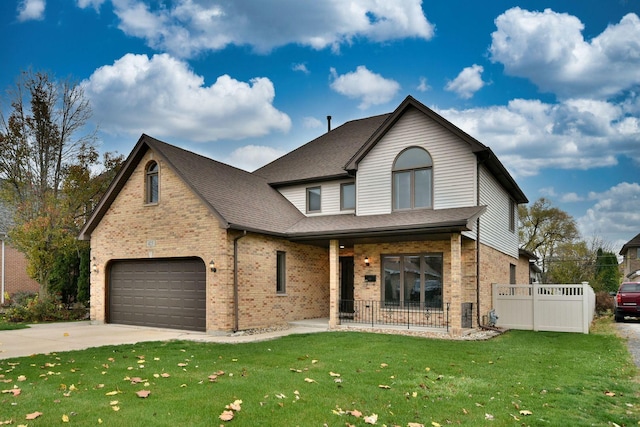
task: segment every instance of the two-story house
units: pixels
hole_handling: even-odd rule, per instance
[[[623,267],[624,280],[628,281],[633,280],[640,280],[640,234],[639,234],[624,244],[619,254],[623,256],[622,269]]]
[[[266,327],[301,319],[327,317],[332,327],[347,321],[377,322],[394,321],[447,328],[454,335],[479,324],[492,307],[491,283],[529,283],[529,259],[518,256],[517,205],[528,201],[518,185],[490,149],[410,96],[391,113],[347,122],[252,173],[198,155],[143,135],[79,236],[91,240],[92,262],[91,289],[91,319],[96,321],[200,330],[212,333]]]

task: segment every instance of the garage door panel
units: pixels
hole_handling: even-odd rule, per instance
[[[200,259],[155,259],[153,260],[130,260],[113,262],[110,271],[109,296],[109,322],[116,323],[205,331],[206,327],[206,309],[205,305],[206,291],[206,267]]]

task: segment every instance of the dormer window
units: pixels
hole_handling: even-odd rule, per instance
[[[410,147],[400,153],[394,162],[393,167],[392,189],[393,207],[394,210],[400,210],[422,208],[433,208],[432,173],[432,159],[429,153],[424,149],[417,147]]]
[[[145,201],[146,204],[157,204],[159,199],[159,187],[158,170],[159,170],[157,162],[153,161],[148,163],[146,168]]]

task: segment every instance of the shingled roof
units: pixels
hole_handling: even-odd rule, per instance
[[[472,221],[485,211],[484,205],[465,208],[390,213],[385,215],[357,216],[348,214],[310,217],[306,217],[277,190],[278,186],[353,176],[357,170],[359,162],[366,154],[397,121],[408,108],[417,108],[469,144],[471,149],[510,193],[517,203],[526,203],[527,199],[515,182],[490,149],[471,137],[413,98],[409,97],[392,113],[347,122],[252,173],[213,160],[168,144],[143,134],[117,176],[81,231],[79,238],[87,240],[146,152],[151,149],[170,167],[215,215],[223,227],[269,234],[297,240],[325,240],[329,238],[384,235],[390,233],[432,233],[471,230]]]
[[[147,135],[142,135],[135,147],[90,218],[81,231],[79,239],[89,239],[91,234],[148,149],[152,149],[184,182],[216,216],[223,227],[283,235],[287,229],[305,217],[263,178],[245,171],[160,141]]]
[[[633,247],[640,247],[640,234],[639,234],[625,244],[623,246],[619,254],[624,256],[628,250],[629,249]]]
[[[385,114],[347,122],[253,172],[253,174],[263,177],[272,185],[291,184],[349,176],[345,166],[348,162],[370,137],[384,122],[391,114]]]

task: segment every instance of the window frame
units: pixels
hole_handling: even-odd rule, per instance
[[[160,194],[159,163],[154,160],[150,160],[145,167],[145,192],[144,199],[145,205],[157,205],[159,202]],[[152,190],[155,184],[155,192]],[[155,169],[151,169],[155,167]]]
[[[511,263],[509,265],[509,280],[511,285],[513,285],[517,284],[517,267],[515,264]]]
[[[307,187],[306,190],[306,212],[309,213],[321,213],[322,211],[322,187],[320,186],[315,186],[313,187]],[[318,192],[319,205],[318,209],[311,209],[311,199],[310,195],[312,191],[317,190]]]
[[[286,294],[286,251],[276,251],[276,293],[280,295]]]
[[[514,232],[515,232],[516,226],[516,214],[515,212],[517,208],[517,206],[514,200],[513,199],[509,199],[509,231]]]
[[[356,186],[355,182],[345,182],[347,183],[342,183],[340,186],[340,210],[343,211],[352,211],[356,209]],[[344,200],[345,202],[345,193],[344,189],[348,186],[352,186],[353,188],[353,207],[345,207]]]
[[[380,255],[381,275],[381,280],[380,299],[383,307],[390,309],[404,309],[415,310],[416,308],[423,309],[444,310],[444,277],[445,273],[444,252],[422,252],[420,253],[392,253]],[[385,265],[385,258],[399,258],[399,264],[405,266],[405,258],[417,257],[420,261],[420,287],[418,291],[420,296],[420,302],[409,301],[405,301],[404,293],[405,269],[400,267],[398,282],[399,280],[398,302],[387,300],[386,290],[387,280]],[[441,276],[440,281],[440,286],[439,305],[436,297],[436,305],[433,300],[427,301],[425,297],[427,282],[427,257],[439,257],[441,271],[439,272]]]
[[[429,151],[419,146],[411,146],[402,150],[395,158],[392,167],[392,176],[391,183],[392,189],[391,193],[392,197],[392,211],[398,211],[420,209],[433,209],[434,203],[434,185],[433,158]],[[416,172],[429,171],[429,182],[428,195],[429,201],[428,206],[416,206]],[[408,150],[417,149],[423,151],[428,157],[430,164],[407,168],[396,166],[399,160]],[[399,174],[409,173],[409,207],[398,207],[399,203],[397,201],[398,194],[396,181]]]

